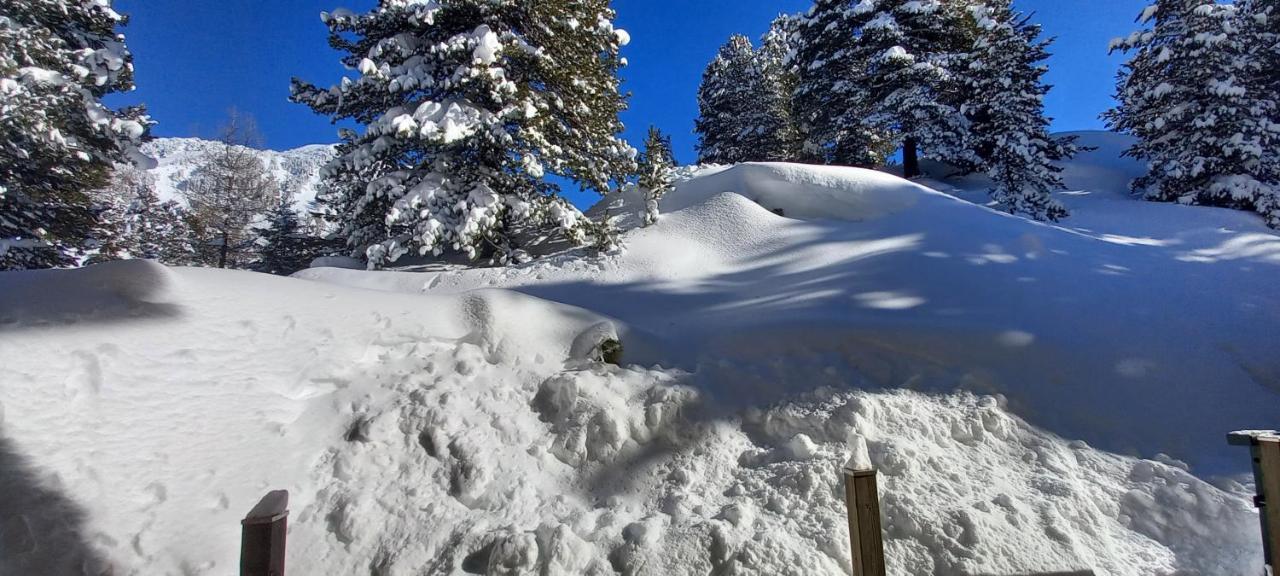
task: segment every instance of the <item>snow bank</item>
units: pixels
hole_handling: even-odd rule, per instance
[[[521,266],[475,270],[435,264],[413,274],[316,268],[293,279],[131,262],[79,270],[0,274],[0,369],[0,531],[0,573],[223,574],[236,569],[239,518],[270,488],[291,490],[289,570],[305,574],[846,574],[850,556],[839,470],[853,458],[879,468],[890,574],[1011,575],[1052,573],[1245,575],[1256,573],[1261,550],[1248,487],[1224,475],[1245,472],[1248,456],[1224,443],[1227,430],[1275,427],[1277,408],[1278,238],[1232,212],[1148,204],[1111,190],[1072,190],[1076,217],[1059,227],[1032,223],[959,200],[982,190],[972,181],[939,182],[952,196],[871,171],[779,165],[748,165],[704,172],[669,194],[658,225],[624,231],[625,252],[599,259],[569,251]],[[623,343],[623,367],[595,362],[600,341],[616,337]],[[610,200],[624,223],[631,204],[616,196]]]

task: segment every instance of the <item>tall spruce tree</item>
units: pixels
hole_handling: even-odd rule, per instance
[[[758,105],[762,112],[758,134],[760,143],[760,159],[764,161],[791,162],[803,160],[800,137],[792,102],[798,80],[797,74],[790,60],[797,42],[798,18],[787,15],[777,16],[762,39],[760,48],[756,51],[755,58],[760,76]]]
[[[985,171],[994,180],[993,199],[1006,210],[1041,220],[1055,221],[1067,215],[1067,210],[1050,195],[1062,188],[1061,169],[1053,162],[1073,157],[1076,151],[1073,138],[1053,138],[1049,132],[1050,121],[1044,114],[1044,97],[1050,89],[1042,79],[1048,68],[1043,64],[1049,55],[1047,49],[1052,40],[1040,40],[1040,27],[1015,11],[1010,0],[987,0],[987,5],[973,6],[970,11],[978,35],[973,47],[962,59],[966,64],[957,71],[969,96],[962,110],[969,121],[969,145],[979,163],[975,168]]]
[[[849,59],[858,68],[850,79],[863,91],[867,124],[891,130],[902,147],[904,175],[909,178],[920,174],[919,155],[961,166],[972,166],[977,162],[967,146],[968,124],[960,109],[965,99],[962,84],[953,70],[973,44],[973,28],[968,24],[967,9],[975,0],[860,0],[848,12],[859,32],[851,50],[839,57]]]
[[[882,166],[895,146],[887,132],[866,122],[871,106],[870,93],[862,83],[862,72],[867,63],[857,61],[852,57],[857,40],[858,26],[849,0],[817,0],[813,6],[796,24],[795,48],[790,63],[797,76],[793,97],[793,113],[801,141],[802,161],[868,167]]]
[[[794,23],[790,17],[780,15],[763,38],[761,47],[757,50],[746,36],[735,35],[725,44],[705,70],[699,92],[699,116],[694,129],[700,136],[699,163],[722,164],[757,161],[795,161],[800,159],[798,131],[792,110],[791,98],[795,88],[796,77],[788,59],[794,40]]]
[[[258,238],[258,258],[253,267],[257,271],[279,275],[289,275],[306,268],[320,253],[323,247],[320,239],[311,236],[304,231],[292,203],[291,195],[283,195],[277,205],[268,215],[269,226],[260,231]]]
[[[368,209],[390,205],[384,215],[386,240],[367,246],[365,256],[373,267],[393,262],[407,253],[440,255],[448,250],[505,263],[524,254],[517,246],[517,234],[528,229],[556,229],[578,243],[593,242],[601,230],[557,194],[559,187],[546,179],[549,174],[566,178],[601,193],[635,170],[635,150],[619,137],[626,98],[620,91],[620,48],[630,40],[612,24],[615,15],[608,0],[442,0],[431,2],[380,1],[377,7],[360,15],[345,10],[323,15],[334,47],[344,52],[343,62],[361,74],[327,90],[295,79],[292,99],[336,120],[351,119],[367,127],[352,139],[325,173],[334,191],[360,195],[341,204],[355,213],[347,224],[369,233]],[[351,241],[356,245],[383,235],[379,232]]]
[[[1133,182],[1132,188],[1150,199],[1251,209],[1270,213],[1279,180],[1270,159],[1280,147],[1280,133],[1275,128],[1276,94],[1258,79],[1264,77],[1244,19],[1240,17],[1236,6],[1219,4],[1212,0],[1159,0],[1144,12],[1140,20],[1151,28],[1113,42],[1112,49],[1133,54],[1119,76],[1117,91],[1118,106],[1104,115],[1112,128],[1137,136],[1138,141],[1126,154],[1148,161],[1149,173]],[[1280,225],[1272,216],[1271,225]]]
[[[147,162],[137,148],[145,136],[149,123],[142,108],[111,110],[101,103],[102,96],[133,90],[132,57],[117,29],[127,20],[112,9],[109,1],[30,0],[0,2],[0,270],[72,265],[97,223],[90,192],[106,185],[114,162]]]
[[[187,227],[187,211],[174,200],[161,201],[156,189],[154,177],[140,181],[135,193],[125,213],[125,243],[132,258],[156,260],[169,265],[183,265],[191,262],[192,252],[189,242],[190,233]]]
[[[699,136],[699,164],[731,164],[756,160],[757,150],[751,147],[755,143],[750,137],[756,128],[753,121],[760,116],[760,102],[756,99],[760,93],[761,77],[757,64],[755,50],[749,38],[735,34],[720,50],[704,71],[698,94],[699,116],[695,122],[695,131]]]
[[[1280,0],[1243,0],[1239,5],[1240,26],[1245,36],[1243,40],[1251,65],[1248,71],[1251,76],[1247,83],[1255,91],[1270,95],[1274,99],[1280,96]],[[1255,207],[1273,228],[1280,228],[1280,185],[1272,186],[1269,194],[1260,194]],[[1280,154],[1273,150],[1263,154],[1261,172],[1274,181],[1280,181]],[[1280,132],[1280,104],[1272,107],[1268,120],[1272,133]]]
[[[674,181],[674,170],[676,163],[669,138],[656,128],[651,126],[648,133],[640,159],[638,185],[645,195],[646,211],[643,217],[643,225],[648,226],[656,223],[659,217],[659,207],[662,197],[672,189]]]

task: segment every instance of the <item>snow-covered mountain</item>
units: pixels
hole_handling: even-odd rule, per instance
[[[989,210],[982,178],[905,181],[889,174],[850,168],[755,164],[704,170],[665,196],[657,225],[635,227],[643,203],[623,193],[604,199],[623,228],[624,251],[599,258],[570,250],[525,265],[479,269],[436,264],[411,273],[313,269],[292,278],[124,261],[79,270],[0,273],[1,492],[11,494],[0,573],[222,574],[236,570],[239,520],[268,489],[290,489],[289,569],[302,574],[847,575],[850,554],[840,469],[851,460],[878,468],[889,575],[1055,574],[1245,576],[1260,573],[1261,547],[1246,450],[1225,445],[1226,431],[1273,427],[1280,418],[1280,237],[1251,213],[1134,200],[1124,185],[1142,166],[1117,156],[1125,143],[1113,134],[1087,133],[1081,143],[1097,148],[1066,165],[1068,220],[1051,226]],[[593,349],[609,337],[622,341],[622,367],[593,361]]]
[[[144,153],[157,160],[157,166],[149,171],[157,176],[159,192],[162,199],[183,200],[180,191],[207,156],[223,145],[219,142],[193,138],[158,138],[142,146]],[[335,156],[334,145],[310,145],[286,151],[260,150],[259,155],[263,162],[295,199],[295,208],[302,212],[315,199],[320,169]]]

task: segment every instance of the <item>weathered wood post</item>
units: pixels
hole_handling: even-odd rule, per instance
[[[844,468],[846,496],[854,576],[885,576],[885,568],[882,531],[876,474],[874,468],[858,469]]]
[[[1256,491],[1254,502],[1259,509],[1264,551],[1264,562],[1270,569],[1269,574],[1280,574],[1280,512],[1280,431],[1238,431],[1228,435],[1229,444],[1250,447]]]
[[[240,563],[240,576],[284,576],[288,506],[288,492],[283,489],[267,493],[242,521],[242,547]]]

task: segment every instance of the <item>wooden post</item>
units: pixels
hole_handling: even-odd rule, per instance
[[[1246,445],[1250,447],[1256,489],[1255,504],[1259,509],[1264,551],[1264,561],[1266,566],[1270,568],[1270,574],[1280,574],[1280,432],[1272,431],[1243,431],[1231,433],[1228,437],[1228,443],[1234,445]]]
[[[1280,574],[1280,437],[1259,438],[1258,448],[1261,473],[1261,482],[1258,489],[1263,500],[1260,512],[1262,516],[1264,539],[1265,556],[1273,574]]]
[[[288,506],[288,493],[285,489],[271,492],[264,496],[242,521],[242,550],[240,562],[240,576],[284,576]]]
[[[883,541],[876,475],[875,469],[857,470],[845,468],[844,474],[853,567],[853,576],[885,576]]]

